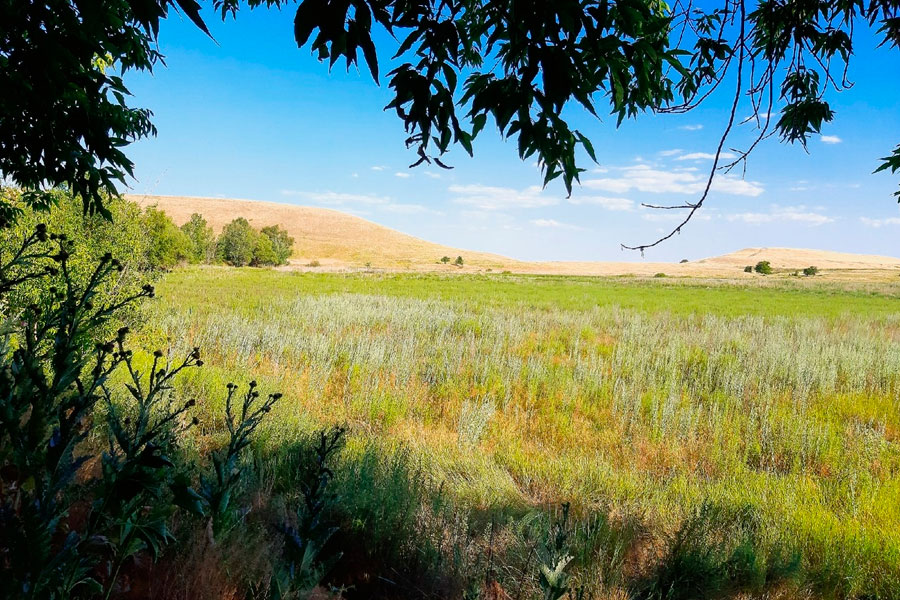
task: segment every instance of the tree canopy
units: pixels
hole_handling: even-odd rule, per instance
[[[362,60],[376,81],[381,77],[375,33],[380,27],[396,40],[387,80],[394,97],[387,107],[395,111],[408,134],[406,143],[415,153],[414,165],[431,162],[449,169],[441,157],[456,143],[471,155],[473,141],[491,120],[504,137],[515,139],[521,159],[536,157],[543,170],[545,184],[559,177],[570,192],[582,171],[580,151],[596,161],[594,147],[585,133],[569,127],[564,108],[577,104],[599,118],[611,113],[618,123],[645,112],[678,113],[690,111],[715,94],[733,94],[730,116],[725,122],[705,191],[694,201],[674,208],[686,211],[685,219],[657,244],[680,230],[704,203],[716,173],[740,167],[761,141],[774,134],[786,142],[803,144],[835,117],[827,95],[849,87],[848,70],[856,28],[873,27],[884,45],[895,50],[900,42],[900,0],[721,0],[701,7],[682,0],[670,4],[656,0],[300,0],[296,9],[294,34],[298,47],[308,47],[330,67],[341,61],[349,68]],[[179,9],[207,34],[196,0],[47,0],[27,3],[5,0],[0,3],[0,176],[28,190],[33,205],[50,201],[40,190],[63,184],[82,197],[86,211],[105,213],[103,191],[113,192],[133,168],[122,148],[132,141],[154,133],[150,111],[129,106],[121,74],[130,69],[152,69],[162,58],[155,46],[162,18]],[[741,102],[750,102],[759,131],[756,139],[728,164],[720,160]],[[221,17],[236,16],[242,6],[238,0],[213,0],[211,5]],[[900,171],[900,145],[876,169]],[[246,7],[288,8],[286,0],[247,0]]]

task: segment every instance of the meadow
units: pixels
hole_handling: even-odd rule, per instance
[[[279,486],[287,449],[320,427],[345,423],[351,434],[335,481],[349,529],[367,556],[344,552],[333,582],[352,586],[347,594],[391,596],[389,582],[414,581],[423,596],[530,597],[539,592],[541,553],[535,551],[534,528],[560,521],[567,503],[569,535],[562,553],[571,556],[572,588],[592,598],[799,597],[900,597],[900,285],[823,284],[786,278],[737,283],[666,278],[578,278],[508,275],[322,274],[210,267],[177,269],[158,282],[158,298],[143,307],[134,322],[146,347],[202,348],[206,366],[184,377],[184,393],[198,399],[200,425],[193,430],[191,444],[199,451],[220,439],[223,385],[258,380],[260,388],[285,394],[264,424],[255,451],[267,491]],[[371,582],[372,561],[395,555],[398,563]],[[415,576],[427,570],[431,588]]]

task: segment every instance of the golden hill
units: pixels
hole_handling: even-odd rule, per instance
[[[166,212],[179,225],[187,221],[193,213],[201,213],[217,233],[229,222],[238,217],[244,217],[256,228],[277,224],[284,227],[295,240],[294,253],[290,268],[302,268],[313,260],[326,269],[356,269],[369,264],[374,268],[424,270],[459,271],[455,267],[438,264],[441,256],[463,256],[465,263],[463,271],[506,270],[521,273],[572,275],[618,275],[629,274],[649,276],[658,273],[674,276],[725,277],[753,277],[742,272],[745,266],[767,259],[775,269],[794,270],[813,265],[835,274],[852,275],[882,274],[900,271],[900,258],[803,249],[777,248],[748,248],[732,253],[682,264],[653,262],[525,262],[490,253],[463,250],[426,241],[337,210],[258,201],[177,196],[129,195],[130,199],[143,206],[155,205]]]

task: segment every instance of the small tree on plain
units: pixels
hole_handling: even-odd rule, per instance
[[[816,276],[819,270],[816,266],[810,266],[803,269],[803,275],[806,276]]]
[[[767,275],[772,274],[773,270],[769,261],[760,261],[754,266],[754,271],[758,273],[763,275]]]
[[[455,259],[454,264],[455,265],[461,267],[464,263],[463,258],[460,256],[459,256]]]
[[[446,264],[450,263],[451,259],[449,256],[443,256],[440,260],[441,263]]]
[[[256,248],[256,238],[258,234],[244,217],[240,217],[225,226],[217,241],[217,254],[224,261],[234,266],[246,266],[254,259],[254,252]]]
[[[749,265],[748,265],[744,267],[744,272],[748,273],[752,273],[753,271],[753,267]]]

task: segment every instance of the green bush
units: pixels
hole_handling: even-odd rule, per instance
[[[257,248],[257,240],[258,234],[244,217],[238,217],[224,227],[217,241],[217,256],[226,263],[238,267],[250,264],[254,259],[254,255]]]
[[[810,266],[803,269],[803,275],[806,276],[814,276],[818,274],[819,270],[816,266]]]
[[[202,215],[195,213],[191,215],[190,220],[181,226],[181,230],[187,237],[189,244],[188,260],[193,263],[208,263],[215,260],[215,252],[216,244],[214,232]]]
[[[450,257],[445,255],[440,260],[441,263],[443,264],[447,264],[451,262],[451,258]]]
[[[294,239],[288,235],[286,230],[277,225],[262,228],[261,233],[263,236],[268,238],[271,242],[274,260],[270,263],[263,263],[266,264],[282,265],[287,263],[292,253]]]
[[[773,270],[771,266],[769,261],[760,261],[754,266],[754,271],[760,274],[765,275],[773,274]]]
[[[147,266],[154,269],[168,270],[191,257],[191,241],[185,233],[177,227],[168,215],[154,206],[146,207],[142,219],[142,223],[147,242]]]
[[[255,237],[255,245],[252,258],[250,262],[250,266],[265,266],[281,264],[277,255],[271,238],[263,234],[257,234]]]
[[[753,271],[753,266],[748,265],[744,267],[744,272],[747,273],[752,273]]]
[[[459,255],[456,259],[455,258],[454,265],[459,266],[463,266],[464,262],[462,257],[460,256]]]

